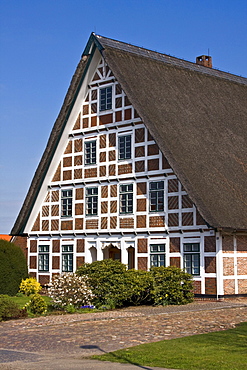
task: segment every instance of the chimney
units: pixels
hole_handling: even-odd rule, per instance
[[[212,68],[212,58],[211,56],[201,55],[196,58],[196,64],[211,68]]]

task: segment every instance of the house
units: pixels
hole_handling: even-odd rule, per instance
[[[130,268],[147,270],[150,266],[173,265],[183,268],[194,276],[195,294],[211,297],[225,297],[233,295],[247,295],[247,102],[247,79],[213,69],[211,56],[201,56],[193,63],[97,35],[92,32],[73,77],[60,112],[52,130],[48,143],[11,234],[27,240],[29,273],[43,284],[47,283],[54,274],[76,270],[82,263],[109,258],[120,260]]]

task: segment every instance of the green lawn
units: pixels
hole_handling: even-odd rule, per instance
[[[100,360],[125,363],[129,363],[144,366],[162,367],[187,370],[247,370],[247,322],[239,325],[233,329],[205,334],[190,336],[177,339],[167,340],[154,343],[145,344],[121,350],[98,356],[92,356],[92,358]]]
[[[19,296],[9,297],[9,298],[15,302],[19,307],[19,308],[23,308],[25,304],[29,302],[31,298],[32,297],[24,296],[25,295],[18,297]],[[42,296],[45,300],[48,305],[51,303],[51,298],[47,296]]]

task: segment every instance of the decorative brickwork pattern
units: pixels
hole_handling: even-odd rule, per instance
[[[152,159],[148,160],[148,171],[159,170],[159,158],[155,159]]]
[[[111,150],[113,151],[109,151],[109,161],[115,161],[116,159],[116,154],[115,150]]]
[[[164,156],[163,154],[162,157],[162,169],[170,169],[170,166],[167,160]]]
[[[223,257],[223,275],[226,276],[234,275],[234,258],[232,257]]]
[[[115,147],[116,145],[116,135],[115,133],[111,133],[110,135],[109,133],[109,147]]]
[[[100,166],[100,177],[105,177],[106,175],[106,166]]]
[[[129,217],[130,218],[120,218],[120,228],[133,228],[134,226],[134,219]]]
[[[107,198],[108,196],[108,186],[102,186],[101,189],[101,198]]]
[[[74,179],[82,179],[82,169],[75,169],[74,172]]]
[[[157,144],[150,144],[152,145],[148,145],[148,156],[154,155],[158,155],[159,153],[159,148]]]
[[[76,267],[77,269],[84,264],[85,260],[85,257],[82,256],[78,257],[77,255],[76,260]]]
[[[50,279],[49,276],[50,275],[39,275],[39,283],[43,286],[48,284]]]
[[[102,217],[101,220],[101,229],[107,229],[108,219],[107,217]]]
[[[52,243],[52,253],[59,253],[60,251],[60,240],[53,240]]]
[[[124,120],[130,120],[132,117],[132,109],[128,109],[124,110]]]
[[[71,167],[72,165],[72,157],[64,157],[63,160],[63,167]]]
[[[113,165],[109,165],[109,176],[115,176],[116,174],[116,166],[114,163]]]
[[[178,237],[171,237],[170,240],[170,253],[179,253],[180,251],[180,238]]]
[[[164,227],[165,225],[165,217],[163,216],[150,216],[149,221],[149,227]]]
[[[238,293],[241,294],[247,294],[247,279],[239,279],[238,282]]]
[[[34,224],[32,228],[32,231],[40,231],[40,215],[39,213]]]
[[[62,181],[61,180],[61,164],[59,164],[52,180],[52,182]]]
[[[216,278],[205,278],[205,294],[212,295],[216,295],[217,293]]]
[[[112,213],[116,213],[117,211],[117,201],[111,201],[110,204],[110,212]]]
[[[69,141],[66,148],[64,152],[64,154],[68,154],[72,153],[72,141]]]
[[[135,157],[144,157],[145,155],[145,147],[143,146],[139,147],[136,147],[135,150]]]
[[[236,237],[237,241],[237,251],[240,252],[247,252],[247,236],[241,236],[237,235]]]
[[[224,279],[223,282],[224,294],[227,295],[235,294],[235,280],[233,279]]]
[[[137,223],[137,228],[146,228],[146,216],[144,215],[139,215],[136,217]]]
[[[75,215],[83,215],[83,205],[82,203],[79,203],[75,204]]]
[[[82,230],[83,228],[83,218],[75,218],[75,229],[78,230]]]
[[[72,170],[66,170],[68,171],[63,171],[63,181],[73,180],[72,179]]]
[[[113,114],[111,113],[112,114],[108,114],[99,116],[99,124],[102,125],[109,124],[113,122]]]
[[[86,229],[98,229],[98,220],[96,219],[89,219],[91,220],[86,220]]]
[[[240,275],[247,275],[247,257],[237,257],[237,274]]]
[[[51,214],[53,217],[57,216],[58,218],[59,214],[59,206],[57,205],[52,205],[51,208]]]
[[[73,230],[73,222],[72,220],[70,221],[61,221],[61,230]]]
[[[76,139],[74,142],[74,151],[77,152],[82,152],[82,139]]]
[[[170,266],[174,266],[178,268],[182,267],[181,266],[180,259],[180,257],[170,257]]]
[[[192,226],[193,224],[193,212],[188,212],[186,213],[182,213],[182,225],[185,226]]]
[[[51,194],[51,202],[58,202],[59,200],[59,192],[57,189],[56,191],[52,191]]]
[[[82,188],[77,188],[76,191],[76,200],[83,200],[84,196],[84,189]]]
[[[143,128],[138,128],[140,129],[136,129],[135,132],[135,143],[137,143],[144,142],[145,140],[145,129]]]
[[[87,168],[84,170],[84,174],[85,178],[88,178],[97,177],[97,169],[96,167],[94,168]]]
[[[216,237],[214,236],[205,236],[204,239],[204,252],[216,252]]]
[[[137,266],[138,270],[142,270],[147,271],[148,267],[148,258],[146,257],[138,257],[137,260],[138,268]]]
[[[147,184],[144,182],[140,182],[138,183],[137,184],[137,195],[145,195],[147,192]]]
[[[78,166],[82,165],[82,155],[78,155],[74,157],[74,166]]]
[[[201,215],[198,211],[197,209],[196,212],[196,225],[205,225],[205,222]]]
[[[141,238],[137,240],[137,249],[138,253],[147,253],[148,251],[148,239],[144,238]]]
[[[113,197],[117,197],[117,185],[111,185],[110,188],[110,196]]]
[[[32,269],[36,269],[37,267],[37,257],[35,256],[30,256],[30,268]]]
[[[132,173],[132,164],[122,164],[124,165],[119,165],[118,168],[118,175],[126,174],[128,173]]]
[[[193,207],[193,203],[189,197],[188,195],[182,195],[182,208],[191,208]]]
[[[178,180],[176,179],[169,179],[168,182],[168,193],[178,192]]]
[[[169,197],[168,198],[168,209],[170,210],[174,209],[178,209],[179,207],[179,205],[178,200],[179,200],[178,196],[171,196]]]
[[[201,281],[193,281],[194,290],[194,294],[201,294]]]
[[[170,227],[179,226],[179,222],[178,213],[169,213],[168,216],[168,226]]]
[[[77,250],[76,248],[77,253],[84,253],[85,249],[85,240],[83,239],[77,239]]]
[[[37,240],[31,240],[30,243],[30,253],[37,253]]]
[[[116,229],[117,225],[117,217],[115,216],[111,217],[110,218],[110,229]]]
[[[216,257],[205,257],[205,272],[208,273],[216,273]]]
[[[135,164],[135,172],[144,172],[145,170],[145,162],[144,160],[142,161],[136,161]]]
[[[143,199],[137,199],[137,212],[147,211],[146,210],[146,200],[145,198]]]
[[[49,215],[49,206],[43,206],[42,209],[42,217],[48,217]]]
[[[52,269],[59,269],[60,267],[60,257],[58,256],[52,256]]]
[[[227,236],[227,235],[222,237],[222,248],[223,252],[234,252],[234,243],[233,236]]]
[[[101,204],[101,213],[108,213],[108,202],[106,201],[102,201]]]
[[[51,231],[58,231],[59,227],[59,220],[51,220]]]
[[[106,152],[100,152],[100,162],[106,162]]]

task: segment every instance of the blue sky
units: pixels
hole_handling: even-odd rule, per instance
[[[247,0],[103,0],[88,1],[80,0],[0,0],[0,179],[0,233],[9,233],[14,223],[22,204],[37,166],[42,155],[51,130],[60,109],[71,79],[91,32],[168,54],[194,62],[197,55],[211,53],[214,67],[238,75],[247,76]]]

